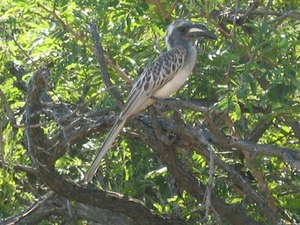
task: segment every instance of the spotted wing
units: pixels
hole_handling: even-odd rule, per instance
[[[173,78],[176,73],[182,69],[184,65],[187,52],[184,47],[179,46],[163,54],[159,57],[152,63],[148,66],[134,85],[129,95],[128,99],[122,112],[120,116],[121,119],[126,119],[131,116],[136,114],[142,107],[148,99],[152,97],[155,92],[161,88]],[[149,105],[145,105],[144,109],[145,108]]]

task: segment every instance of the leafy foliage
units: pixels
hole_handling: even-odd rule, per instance
[[[246,221],[250,224],[268,224],[275,221],[285,224],[295,224],[300,222],[298,197],[300,192],[299,155],[300,126],[299,119],[300,62],[299,9],[297,1],[258,2],[254,1],[250,6],[248,1],[177,1],[171,2],[155,0],[143,1],[124,0],[120,1],[16,1],[8,0],[1,3],[0,28],[0,55],[1,125],[0,214],[4,224],[19,213],[24,212],[35,202],[39,202],[54,189],[41,174],[35,153],[31,151],[26,120],[29,94],[35,83],[35,72],[45,67],[50,73],[47,90],[41,96],[42,107],[29,117],[40,116],[39,125],[43,138],[42,142],[52,144],[42,151],[49,153],[49,161],[53,162],[55,170],[75,183],[82,179],[105,136],[115,119],[114,114],[119,113],[109,90],[115,87],[125,101],[131,87],[130,81],[125,81],[124,74],[132,80],[136,79],[140,71],[164,51],[164,34],[166,26],[177,17],[202,22],[217,34],[218,41],[198,45],[200,53],[192,76],[174,97],[178,97],[188,105],[173,105],[157,109],[160,124],[173,145],[167,146],[162,144],[151,124],[147,113],[129,122],[101,164],[100,171],[93,182],[98,188],[116,192],[142,201],[147,209],[153,210],[163,219],[175,218],[176,223],[191,224],[209,223],[214,224],[240,224]],[[97,25],[104,50],[112,87],[105,86],[95,53],[89,25],[93,20]],[[37,221],[46,224],[70,221],[68,213],[45,214]],[[207,142],[199,140],[201,135],[190,136],[202,130],[208,131]],[[98,219],[75,215],[79,224]],[[179,177],[172,169],[174,165],[186,172],[186,177]],[[167,164],[161,151],[165,151],[176,159]],[[85,122],[68,131],[68,126],[78,119]],[[72,135],[88,127],[79,139],[73,140]],[[216,202],[238,210],[222,211]],[[199,185],[189,184],[191,189],[186,188],[184,182],[198,180]],[[61,152],[55,146],[70,141]],[[81,202],[72,197],[57,193],[71,201]],[[195,194],[199,189],[212,195]],[[112,210],[124,215],[121,204],[119,209]],[[209,148],[213,148],[213,157],[209,157]],[[229,136],[234,142],[226,141]],[[149,210],[149,217],[154,217]]]

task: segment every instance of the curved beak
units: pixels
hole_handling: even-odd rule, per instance
[[[207,29],[207,27],[201,24],[198,24],[196,22],[192,28],[190,28],[189,33],[189,37],[193,38],[198,37],[198,38],[201,37],[212,39],[217,39],[217,38],[213,32]]]

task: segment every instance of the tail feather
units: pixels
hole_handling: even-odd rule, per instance
[[[86,174],[84,180],[87,182],[91,181],[93,177],[100,165],[101,160],[109,149],[111,145],[114,141],[122,128],[123,128],[126,121],[127,120],[117,120],[111,129],[108,135],[104,141],[93,162],[90,168]]]

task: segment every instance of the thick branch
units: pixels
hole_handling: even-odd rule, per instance
[[[37,168],[40,178],[44,182],[54,191],[60,195],[70,200],[73,200],[98,207],[111,210],[115,212],[123,214],[131,218],[139,224],[143,224],[147,225],[154,224],[159,224],[163,225],[172,224],[183,224],[183,222],[177,219],[166,219],[157,215],[146,207],[141,201],[124,196],[116,193],[103,191],[93,187],[80,185],[65,179],[56,171],[54,167],[53,155],[58,153],[55,151],[49,152],[47,149],[47,143],[44,139],[44,131],[39,127],[34,127],[32,128],[26,128],[27,148],[32,160]],[[46,85],[43,81],[45,80],[44,71],[38,71],[33,78],[32,86],[27,97],[25,118],[26,124],[35,124],[39,123],[40,116],[37,112],[41,109],[41,102],[39,100],[44,90]],[[88,129],[84,129],[86,135],[88,133]]]
[[[259,154],[271,156],[278,157],[282,159],[286,162],[290,164],[294,167],[300,169],[300,155],[299,151],[297,151],[290,149],[271,145],[259,144],[254,143],[246,140],[230,138],[228,140],[228,146],[234,148],[243,149],[250,152],[254,154]]]
[[[117,193],[99,190],[99,189],[92,186],[86,186],[80,185],[62,178],[57,172],[50,168],[51,165],[48,166],[50,167],[40,166],[39,171],[44,180],[50,187],[54,191],[67,198],[68,199],[73,200],[97,207],[110,210],[115,212],[120,213],[129,217],[139,224],[149,225],[154,224],[159,224],[163,225],[172,224],[184,224],[178,220],[165,219],[157,215],[146,207],[141,201],[125,196],[121,195]]]
[[[1,225],[16,224],[38,224],[44,220],[54,215],[62,217],[71,224],[73,224],[72,222],[79,220],[86,220],[104,224],[117,225],[121,224],[128,225],[135,225],[139,224],[135,222],[121,214],[116,213],[105,209],[101,209],[93,206],[75,202],[75,203],[70,204],[67,199],[59,196],[52,192],[49,192],[38,200],[25,210],[18,214],[1,221]]]
[[[147,135],[143,135],[143,138],[148,145],[157,153],[164,164],[168,167],[168,171],[174,176],[180,188],[184,189],[196,198],[199,202],[203,202],[205,195],[205,187],[202,182],[196,179],[190,172],[185,169],[176,156],[176,151],[173,146],[167,146],[165,145],[157,139],[150,137],[155,137],[155,133],[153,130],[149,129],[149,125],[145,125],[145,121],[147,123],[148,120],[144,120],[143,123],[133,121],[134,124],[139,127],[142,128]],[[248,217],[243,209],[239,209],[238,214],[235,206],[227,204],[217,197],[212,194],[211,201],[213,206],[221,217],[225,217],[230,223],[238,225],[243,223],[257,225],[261,223],[255,221]]]

